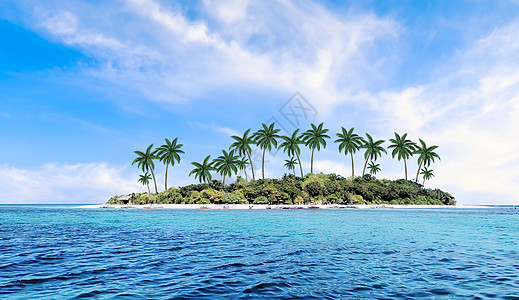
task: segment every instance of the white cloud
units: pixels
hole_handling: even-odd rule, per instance
[[[188,18],[182,9],[166,2],[147,0],[131,0],[121,6],[107,3],[94,6],[83,3],[72,2],[63,7],[56,2],[36,3],[35,19],[39,21],[38,29],[65,44],[79,49],[99,60],[101,68],[90,70],[90,74],[137,90],[154,100],[169,101],[179,101],[219,91],[228,91],[230,87],[242,87],[247,86],[291,93],[304,89],[304,94],[319,100],[323,111],[327,111],[330,105],[345,100],[344,95],[382,81],[384,69],[391,66],[391,55],[394,51],[393,41],[398,38],[399,26],[393,20],[377,18],[374,14],[333,14],[314,1],[300,1],[296,4],[289,2],[205,1],[196,18]]]
[[[235,135],[240,136],[242,135],[237,131],[231,128],[226,127],[224,126],[216,125],[212,123],[191,122],[188,122],[189,125],[195,126],[202,129],[211,130],[227,136],[231,136]]]
[[[247,7],[250,1],[246,0],[220,0],[216,1],[212,0],[205,0],[204,3],[208,11],[215,11],[215,16],[219,21],[227,24],[234,23],[241,21],[245,19],[247,14]]]
[[[441,75],[424,86],[408,87],[398,92],[384,92],[370,96],[378,108],[379,119],[385,128],[380,130],[384,135],[391,136],[393,131],[410,133],[410,137],[423,139],[429,144],[440,145],[438,152],[443,160],[433,166],[436,176],[431,182],[455,194],[461,203],[517,203],[516,188],[519,178],[519,169],[517,165],[519,158],[519,141],[516,137],[519,124],[519,63],[516,58],[519,47],[519,23],[514,23],[502,28],[498,28],[488,36],[471,44],[451,58],[452,62],[439,66]],[[499,199],[488,199],[489,194],[495,194]]]
[[[338,163],[337,161],[327,160],[314,160],[314,173],[318,173],[320,172],[324,173],[329,174],[333,173],[343,175],[341,176],[347,177],[351,176],[351,165],[348,165],[344,163]],[[310,170],[310,164],[308,164],[308,170]]]
[[[299,90],[319,111],[319,117],[331,127],[357,126],[350,117],[355,113],[339,115],[339,112],[361,111],[366,113],[356,119],[362,121],[366,131],[377,130],[376,135],[386,139],[393,136],[393,132],[408,132],[412,139],[422,138],[429,144],[438,144],[442,162],[433,166],[437,176],[430,182],[452,191],[461,202],[470,203],[475,191],[500,194],[505,202],[517,201],[513,189],[519,181],[519,142],[516,137],[519,126],[519,26],[517,22],[496,29],[489,35],[458,49],[452,57],[444,56],[431,71],[431,80],[420,85],[382,90],[395,65],[406,59],[397,56],[401,29],[397,22],[367,13],[337,13],[328,11],[315,1],[280,2],[250,1],[204,1],[194,17],[188,17],[182,9],[166,1],[134,0],[120,5],[102,3],[88,9],[76,2],[36,2],[35,19],[39,21],[37,29],[54,39],[85,52],[101,62],[99,69],[88,69],[88,74],[141,92],[149,99],[165,101],[180,101],[208,95],[230,93],[237,88],[249,88],[290,94]],[[324,160],[315,162],[315,168],[327,172],[349,170],[349,165],[339,165]],[[212,130],[228,135],[237,133],[229,127],[211,126]],[[24,173],[14,172],[23,179]]]
[[[115,167],[105,163],[71,164],[62,164],[50,163],[36,169],[21,169],[5,165],[0,167],[0,175],[3,179],[0,183],[0,190],[2,190],[2,196],[0,203],[12,203],[16,204],[33,203],[37,204],[56,203],[104,203],[112,196],[139,191],[143,189],[132,176],[135,176],[134,172],[130,171],[125,167]]]

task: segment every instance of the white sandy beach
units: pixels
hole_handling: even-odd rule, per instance
[[[116,205],[100,204],[98,205],[88,205],[80,206],[80,208],[123,209],[423,209],[446,208],[489,208],[481,205],[477,206],[473,205],[468,206],[462,205],[449,206],[445,205],[391,205],[387,204],[373,205],[274,205],[256,204],[252,205],[244,204],[209,204],[205,205],[199,204],[170,204],[136,205]]]

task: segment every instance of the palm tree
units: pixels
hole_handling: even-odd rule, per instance
[[[368,166],[369,171],[370,169],[370,174],[373,175],[374,175],[379,172],[381,171],[380,164],[376,164],[372,161],[371,161]]]
[[[388,146],[388,148],[394,148],[392,152],[392,156],[394,159],[396,155],[399,162],[402,158],[404,162],[405,172],[405,178],[407,181],[407,159],[412,156],[416,149],[417,144],[406,138],[408,133],[403,134],[401,138],[395,131],[395,139],[390,139],[391,145]]]
[[[293,157],[295,154],[297,157],[299,166],[300,166],[301,177],[303,177],[302,164],[301,166],[300,155],[301,150],[298,144],[302,144],[301,136],[298,136],[299,129],[296,129],[293,133],[291,137],[283,136],[280,137],[284,140],[279,146],[280,149],[283,148],[283,152],[287,152],[288,155]]]
[[[263,149],[262,168],[262,177],[264,180],[264,171],[265,153],[268,148],[269,152],[272,148],[272,146],[277,147],[277,141],[276,139],[281,137],[277,134],[281,129],[274,129],[275,123],[273,123],[268,127],[263,122],[262,126],[263,128],[259,130],[255,133],[253,135],[254,140],[259,147]]]
[[[189,173],[189,177],[190,176],[195,173],[195,179],[197,179],[198,177],[199,182],[203,182],[210,183],[210,182],[212,178],[210,171],[214,170],[213,165],[212,167],[212,162],[209,162],[210,158],[210,155],[204,159],[203,163],[193,162],[191,164],[196,167]]]
[[[421,185],[424,185],[426,180],[430,180],[434,176],[433,171],[435,170],[430,170],[426,167],[425,166],[421,173],[423,176],[423,184]]]
[[[222,150],[222,155],[218,156],[217,158],[213,160],[213,164],[215,167],[216,171],[222,175],[223,175],[223,182],[221,183],[225,184],[225,181],[226,175],[231,176],[232,176],[232,173],[237,173],[237,167],[236,165],[239,159],[239,156],[234,155],[234,151],[232,150],[228,152],[224,150]]]
[[[364,139],[355,133],[353,133],[354,129],[355,128],[351,128],[348,132],[344,127],[340,127],[342,128],[342,133],[335,134],[339,137],[334,143],[339,143],[339,152],[342,152],[344,149],[344,154],[346,155],[349,153],[351,157],[352,171],[352,177],[354,177],[354,165],[353,154],[360,149],[361,146],[365,143]]]
[[[143,185],[147,186],[148,191],[148,195],[149,193],[150,195],[149,182],[151,179],[151,177],[147,171],[144,175],[139,175],[139,177],[138,182],[142,184]]]
[[[374,141],[372,137],[367,133],[366,132],[367,139],[366,143],[360,148],[365,148],[366,150],[364,154],[366,160],[365,163],[362,176],[364,176],[366,168],[367,165],[370,160],[376,161],[376,160],[382,153],[383,152],[387,154],[386,150],[380,145],[385,142],[383,141],[385,140],[380,140]]]
[[[161,162],[162,162],[166,165],[165,174],[165,190],[167,190],[168,165],[174,166],[175,160],[180,164],[180,154],[186,154],[182,149],[183,144],[177,144],[178,137],[171,142],[166,138],[166,144],[161,145],[156,151],[157,155]]]
[[[295,177],[295,166],[298,164],[294,157],[292,156],[289,160],[285,160],[284,168],[285,166],[289,171],[293,171]]]
[[[249,162],[251,167],[253,180],[255,180],[255,177],[253,165],[251,158],[251,154],[252,150],[250,146],[250,145],[255,143],[253,139],[253,136],[248,136],[250,129],[246,130],[242,137],[236,136],[230,136],[236,141],[229,147],[234,149],[238,154],[243,156],[247,155],[249,159]]]
[[[420,173],[422,165],[429,166],[433,162],[436,157],[437,159],[441,160],[440,156],[436,153],[434,151],[439,147],[435,145],[428,147],[427,147],[425,143],[422,139],[418,139],[421,145],[417,147],[417,149],[414,154],[418,154],[419,155],[418,160],[419,166],[416,177],[416,181],[418,181],[418,177]]]
[[[236,163],[236,167],[237,165],[238,169],[243,170],[246,178],[246,181],[248,181],[247,170],[246,172],[246,167],[249,163],[246,159],[245,157],[241,157]]]
[[[151,178],[148,172],[147,171],[144,175],[140,175],[138,181],[139,182],[142,184],[147,186],[148,192],[148,198],[147,202],[148,204],[150,196],[149,181]]]
[[[158,158],[157,157],[154,150],[152,153],[151,149],[153,148],[153,144],[152,144],[147,148],[146,152],[139,151],[135,151],[133,152],[139,156],[132,162],[132,165],[136,163],[137,162],[138,163],[138,167],[142,169],[143,172],[151,171],[151,172],[154,182],[156,193],[158,193],[158,191],[156,181],[153,170],[154,170],[155,166],[153,160]]]
[[[330,129],[323,129],[324,122],[320,124],[316,127],[312,122],[311,127],[313,127],[302,134],[305,145],[309,147],[312,151],[311,158],[311,172],[313,175],[313,163],[314,151],[317,147],[318,152],[322,144],[324,150],[325,146],[326,148],[326,143],[325,138],[330,138],[326,133]]]

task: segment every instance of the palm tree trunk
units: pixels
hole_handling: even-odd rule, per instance
[[[315,146],[315,141],[314,144],[312,148],[311,161],[311,174],[313,174],[313,161]]]
[[[148,201],[149,203],[150,193],[149,184],[147,184],[148,192]]]
[[[226,175],[224,172],[223,181],[223,185],[225,185],[225,179]]]
[[[302,166],[301,163],[300,158],[297,152],[298,151],[293,151],[295,152],[298,159],[299,164],[301,173],[301,179],[303,176]]]
[[[204,176],[205,181],[208,185],[210,183],[208,177],[206,176]]]
[[[169,161],[168,161],[166,165],[165,176],[165,192],[167,189],[167,180]]]
[[[253,166],[249,151],[247,149],[246,152],[248,156],[251,167],[253,180],[255,180],[255,178]]]
[[[153,170],[148,164],[148,166],[152,174],[154,182],[155,190],[156,190],[156,194],[158,194],[158,191],[156,181]]]
[[[245,166],[244,171],[246,179],[247,183],[248,182],[248,178],[246,168]]]
[[[425,177],[423,180],[423,185],[422,183],[423,187],[425,183]]]
[[[294,176],[296,176],[295,173],[295,168],[292,169]]]
[[[420,163],[417,173],[416,178],[415,180],[418,181],[418,179],[421,168],[423,161],[423,159]]]
[[[353,156],[353,152],[350,152],[352,167],[352,178],[354,178],[354,163]]]
[[[405,172],[405,180],[407,180],[407,166],[405,157],[402,159],[404,160]]]
[[[265,155],[266,147],[265,147],[263,152],[262,167],[262,177],[264,180],[264,163]]]
[[[369,155],[366,159],[365,165],[364,165],[362,177],[363,175],[364,177],[366,168],[369,158],[370,160],[370,156]]]

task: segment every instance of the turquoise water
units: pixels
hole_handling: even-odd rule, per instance
[[[126,297],[131,298],[314,298],[323,299],[466,298],[470,299],[495,298],[519,299],[519,210],[514,208],[394,210],[390,209],[354,210],[132,210],[82,209],[64,206],[0,206],[0,298],[18,299],[35,298],[56,299],[81,297],[106,298]]]

